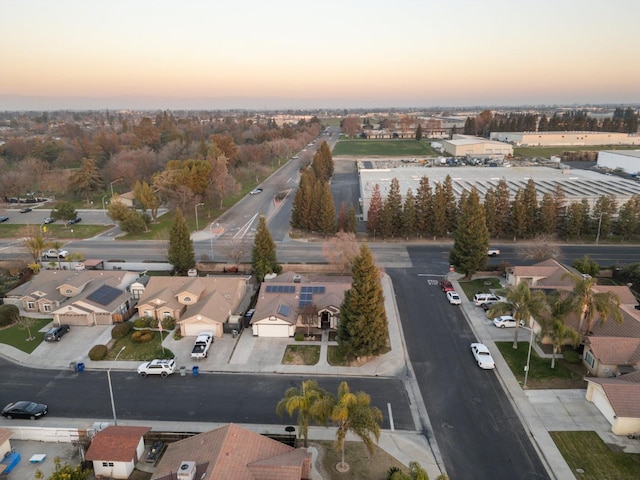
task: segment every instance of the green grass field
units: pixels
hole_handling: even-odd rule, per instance
[[[614,146],[581,146],[583,147],[573,146],[545,147],[514,147],[514,157],[541,157],[548,158],[553,155],[556,156],[561,156],[563,152],[572,151],[580,152],[581,151],[621,150],[633,150],[639,148],[636,146],[623,146],[618,145]]]
[[[13,326],[0,330],[0,342],[14,347],[26,353],[31,353],[41,344],[44,339],[45,332],[38,331],[43,328],[53,320],[49,318],[47,319],[33,319],[33,326],[29,327],[33,339],[28,339],[30,331],[20,325],[14,324]]]
[[[380,140],[374,140],[355,139],[351,140],[340,140],[336,145],[332,153],[333,156],[346,155],[379,156],[404,156],[408,157],[423,156],[436,156],[440,154],[431,148],[429,141],[418,141],[410,139]]]

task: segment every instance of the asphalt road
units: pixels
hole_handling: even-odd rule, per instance
[[[458,307],[449,304],[436,282],[448,271],[448,263],[442,255],[430,255],[422,248],[408,248],[414,267],[410,269],[387,269],[393,283],[409,355],[429,416],[435,437],[450,478],[458,480],[465,479],[538,479],[549,478],[519,419],[513,409],[494,372],[478,369],[468,346],[476,340],[464,316]]]
[[[402,381],[394,378],[356,378],[304,377],[280,375],[228,374],[214,374],[202,373],[194,378],[190,372],[184,378],[177,372],[165,379],[153,376],[141,378],[134,372],[125,372],[113,370],[111,374],[117,418],[122,420],[227,422],[258,424],[289,424],[295,420],[286,416],[282,418],[276,414],[275,407],[287,388],[300,385],[302,381],[311,378],[318,381],[322,387],[335,394],[340,381],[346,380],[352,391],[364,391],[371,395],[372,404],[381,409],[384,417],[384,428],[391,428],[387,404],[391,405],[394,425],[397,430],[415,430],[407,395]],[[89,371],[79,372],[33,369],[15,365],[0,359],[0,406],[19,400],[31,400],[48,404],[51,416],[70,418],[111,419],[112,415],[106,371]],[[9,420],[1,419],[0,424],[8,424]]]

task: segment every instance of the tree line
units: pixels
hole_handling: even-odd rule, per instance
[[[520,187],[513,196],[506,180],[501,179],[495,187],[491,187],[485,192],[482,212],[485,225],[491,238],[513,238],[520,239],[531,238],[541,234],[554,235],[564,239],[577,239],[592,235],[599,235],[601,239],[614,234],[627,241],[640,233],[640,195],[634,195],[621,206],[614,195],[600,195],[592,206],[587,199],[569,202],[561,185],[557,184],[553,192],[545,192],[539,200],[535,181],[530,178],[524,188]],[[368,211],[367,230],[370,236],[384,238],[418,238],[441,237],[453,235],[458,227],[458,217],[463,208],[463,199],[456,200],[451,177],[447,176],[443,182],[436,182],[433,190],[427,176],[422,176],[415,195],[408,189],[403,203],[398,178],[392,179],[387,196],[383,200],[379,185],[375,184]]]

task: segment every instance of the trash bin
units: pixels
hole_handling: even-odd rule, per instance
[[[186,368],[185,366],[181,366],[180,369],[180,376],[182,376],[182,377],[186,376]]]
[[[85,367],[85,364],[81,362],[77,363],[77,371],[79,372],[83,372]]]
[[[69,367],[71,371],[76,371],[77,369],[77,363],[75,362],[70,362]]]
[[[195,378],[196,377],[199,375],[199,367],[197,366],[193,366],[192,369],[192,374]]]
[[[231,333],[232,333],[232,338],[236,338],[238,335],[238,330],[234,329],[233,329]]]

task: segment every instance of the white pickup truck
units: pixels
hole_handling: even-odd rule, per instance
[[[213,332],[201,332],[197,337],[194,344],[191,354],[191,358],[198,359],[206,358],[208,354],[209,349],[214,340]]]
[[[500,255],[500,250],[498,249],[489,249],[488,252],[488,256],[493,257]]]
[[[61,258],[66,258],[69,253],[68,251],[64,250],[49,249],[49,250],[44,251],[42,255],[45,258],[49,259],[56,258],[54,259]]]

